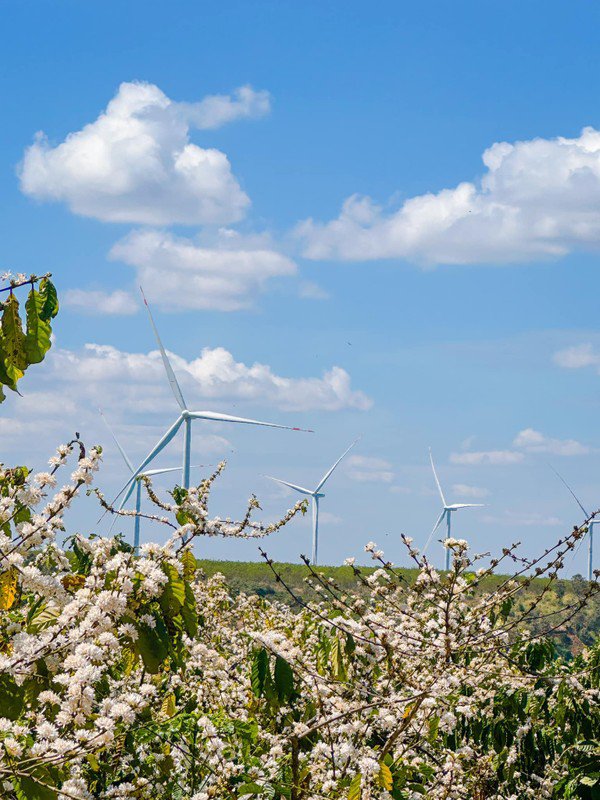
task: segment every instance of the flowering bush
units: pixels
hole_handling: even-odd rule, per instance
[[[74,536],[64,542],[63,514],[81,491],[95,492],[106,509],[112,508],[92,485],[102,452],[75,441],[58,449],[49,472],[31,475],[24,467],[0,471],[0,779],[3,797],[13,800],[83,800],[89,798],[202,800],[251,796],[303,800],[327,798],[413,800],[417,798],[596,798],[600,789],[600,650],[591,648],[570,662],[555,658],[551,641],[531,632],[529,623],[541,624],[538,607],[559,574],[563,558],[586,532],[580,526],[532,563],[519,559],[515,544],[484,568],[462,540],[447,540],[454,559],[448,574],[438,573],[404,538],[408,554],[420,571],[412,584],[405,581],[372,542],[366,547],[380,568],[368,576],[353,564],[357,590],[344,593],[307,563],[307,578],[314,591],[314,603],[299,599],[295,609],[254,596],[232,596],[222,577],[207,579],[198,571],[191,547],[200,535],[260,537],[275,531],[306,507],[300,502],[275,524],[266,527],[250,519],[258,503],[253,496],[241,522],[209,517],[209,490],[224,466],[189,492],[177,487],[168,503],[157,497],[148,478],[143,482],[158,511],[150,517],[173,530],[165,545],[145,544],[138,555],[120,538]],[[599,587],[593,581],[578,599],[544,620],[547,632],[560,627]],[[507,562],[514,572],[489,595],[479,589],[484,578]],[[75,455],[78,459],[69,483],[57,490],[57,475]],[[515,601],[527,589],[526,611],[515,613]]]

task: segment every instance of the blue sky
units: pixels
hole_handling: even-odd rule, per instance
[[[438,502],[426,454],[433,446],[443,484],[453,499],[489,504],[456,518],[456,531],[484,550],[519,539],[530,554],[578,521],[575,506],[547,467],[550,460],[576,487],[585,503],[599,505],[600,441],[597,431],[600,354],[597,313],[600,186],[598,8],[588,3],[517,2],[329,3],[316,2],[124,3],[29,2],[2,5],[0,90],[4,113],[0,136],[2,268],[53,273],[64,301],[51,358],[23,381],[24,398],[11,398],[0,410],[1,458],[40,466],[53,445],[78,428],[88,440],[108,445],[100,483],[110,493],[126,475],[95,412],[101,404],[134,459],[142,457],[176,413],[135,288],[142,280],[190,405],[314,428],[314,436],[210,424],[197,429],[195,461],[229,459],[229,468],[213,498],[215,514],[239,514],[250,491],[258,493],[268,519],[287,509],[292,499],[263,479],[264,472],[303,484],[313,484],[358,433],[363,439],[332,479],[323,507],[321,560],[336,564],[374,538],[394,559],[401,559],[400,531],[423,543],[436,518]],[[310,548],[307,518],[267,542],[273,557],[292,559]],[[213,557],[254,558],[256,545],[211,541],[202,550]],[[91,508],[74,513],[72,525],[88,529]],[[179,450],[166,451],[162,463],[178,464]],[[584,571],[582,551],[568,570]]]

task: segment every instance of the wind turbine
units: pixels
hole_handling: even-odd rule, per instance
[[[312,550],[312,556],[311,563],[316,566],[318,557],[318,532],[319,500],[326,495],[320,491],[338,465],[359,440],[357,438],[344,452],[333,465],[325,474],[314,490],[310,490],[292,483],[270,476],[265,476],[272,480],[290,488],[299,493],[312,498],[312,521],[313,527]]]
[[[431,447],[429,451],[431,465],[436,483],[443,505],[442,511],[423,549],[424,554],[430,542],[433,535],[446,517],[447,528],[446,538],[450,538],[451,534],[451,525],[452,515],[455,511],[466,508],[481,507],[485,504],[476,504],[458,503],[450,504],[446,502],[435,467],[431,450]],[[446,547],[445,558],[445,570],[448,571],[450,567],[450,551]]]
[[[142,477],[147,476],[149,477],[162,474],[179,471],[180,467],[174,467],[170,468],[163,468],[147,470],[139,474],[135,482],[136,486],[136,494],[135,507],[136,513],[134,525],[134,550],[138,553],[140,540],[140,522]],[[101,409],[98,410],[103,419],[122,457],[130,472],[134,473],[134,468],[129,458],[118,440],[114,431],[108,422]]]
[[[600,524],[600,520],[593,518],[588,524],[588,581],[592,582],[593,576],[593,533],[595,525]],[[585,509],[573,490],[562,476],[550,464],[549,466],[565,486],[572,496],[584,514],[586,519],[590,517],[590,513]]]
[[[156,456],[175,436],[183,424],[184,426],[184,436],[182,474],[182,486],[187,489],[189,484],[191,449],[192,421],[198,419],[254,425],[298,431],[311,432],[301,428],[250,419],[212,411],[192,411],[187,406],[168,357],[161,340],[148,303],[142,289],[141,291],[161,355],[163,363],[172,392],[181,410],[180,415],[159,440],[139,466],[135,469],[127,482],[120,491],[116,499],[126,490],[120,507],[121,509],[132,493],[136,479]]]

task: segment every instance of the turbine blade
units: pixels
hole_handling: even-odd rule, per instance
[[[166,473],[177,472],[181,472],[181,466],[176,467],[166,468],[161,468],[149,470],[144,470],[142,475],[149,476],[158,475]],[[200,467],[209,466],[211,465],[196,464],[198,465],[191,465],[191,468],[195,468]]]
[[[315,432],[311,430],[274,423],[260,421],[253,419],[245,418],[217,412],[207,411],[195,411],[190,413],[190,417],[215,421],[240,423],[271,427],[275,428],[306,432]]]
[[[457,510],[465,508],[484,507],[485,507],[485,504],[453,504],[451,507],[452,509]]]
[[[126,495],[127,499],[130,495],[136,479],[144,470],[144,469],[167,444],[173,439],[183,422],[183,418],[181,415],[161,438],[150,452],[133,473],[129,479],[116,496],[113,504],[121,495],[125,491],[130,488],[132,489]]]
[[[114,431],[108,422],[101,408],[98,408],[99,412],[113,439],[125,462],[131,472],[135,471],[131,462],[119,442]]]
[[[140,287],[145,306],[147,308],[150,320],[159,348],[164,366],[171,388],[176,400],[183,411],[187,409],[181,390],[166,352],[161,340],[148,303],[144,294],[142,287]]]
[[[548,465],[561,481],[565,486],[572,496],[584,514],[587,519],[590,516],[572,489],[566,481],[551,464]]]
[[[441,486],[435,467],[432,454],[431,447],[429,450],[430,460],[435,480],[440,495],[444,506],[446,507],[447,505]]]
[[[431,532],[421,553],[424,556],[434,534],[441,524],[446,514],[448,513],[446,508],[444,508],[441,513],[436,522]]]
[[[359,440],[359,436],[344,452],[333,465],[325,474],[315,489],[315,493],[319,491],[325,483],[342,460],[347,454],[356,444]]]
[[[314,492],[289,482],[270,476],[264,476],[272,480],[301,493],[309,496],[313,496]]]

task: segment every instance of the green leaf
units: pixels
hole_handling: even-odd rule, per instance
[[[44,305],[44,298],[39,292],[32,289],[29,294],[26,304],[26,327],[25,350],[29,364],[40,363],[51,346],[51,328],[50,323],[41,316]]]
[[[24,691],[23,687],[17,685],[14,680],[10,675],[4,673],[0,675],[0,717],[4,717],[12,721],[16,721],[22,712],[24,703]]]
[[[196,600],[192,588],[187,582],[185,585],[185,601],[181,609],[181,614],[186,632],[190,638],[194,639],[197,635],[198,629],[198,616],[196,606]]]
[[[237,793],[239,797],[246,795],[255,795],[262,794],[265,790],[265,788],[253,782],[249,782],[241,785],[237,788]]]
[[[168,577],[168,580],[160,600],[161,607],[167,616],[174,616],[178,614],[185,602],[185,584],[183,579],[179,574],[176,568],[171,564],[165,564],[162,569]]]
[[[40,313],[41,320],[48,322],[57,315],[59,308],[59,303],[56,289],[51,281],[44,277],[40,282],[39,287],[39,293],[43,302]]]
[[[32,616],[27,627],[28,633],[37,633],[47,627],[58,618],[60,611],[58,608],[50,607],[44,605]]]
[[[347,679],[347,675],[343,657],[342,646],[338,637],[336,635],[333,640],[330,654],[331,660],[333,677],[339,681],[344,681]]]
[[[15,792],[18,800],[58,800],[58,793],[54,789],[44,786],[39,783],[32,777],[21,777],[13,779],[15,788]],[[46,771],[40,771],[40,780],[46,783],[48,779]]]
[[[259,697],[264,693],[265,682],[269,667],[269,663],[267,651],[263,648],[255,651],[252,656],[251,673],[251,684],[252,690],[255,696]]]
[[[294,692],[294,685],[293,672],[288,662],[277,654],[275,663],[274,676],[275,685],[279,701],[284,702],[290,698]]]
[[[360,800],[362,793],[362,777],[361,773],[357,773],[352,780],[349,787],[348,796],[348,800]]]
[[[136,645],[145,667],[148,672],[152,674],[158,673],[163,662],[166,658],[168,654],[168,648],[165,644],[164,638],[159,634],[158,627],[154,628],[142,623],[137,625],[138,637]]]
[[[4,367],[8,380],[7,385],[15,388],[18,381],[23,375],[28,365],[27,356],[25,350],[25,338],[19,313],[19,303],[15,295],[11,294],[4,305],[1,322],[2,342],[4,357]]]

